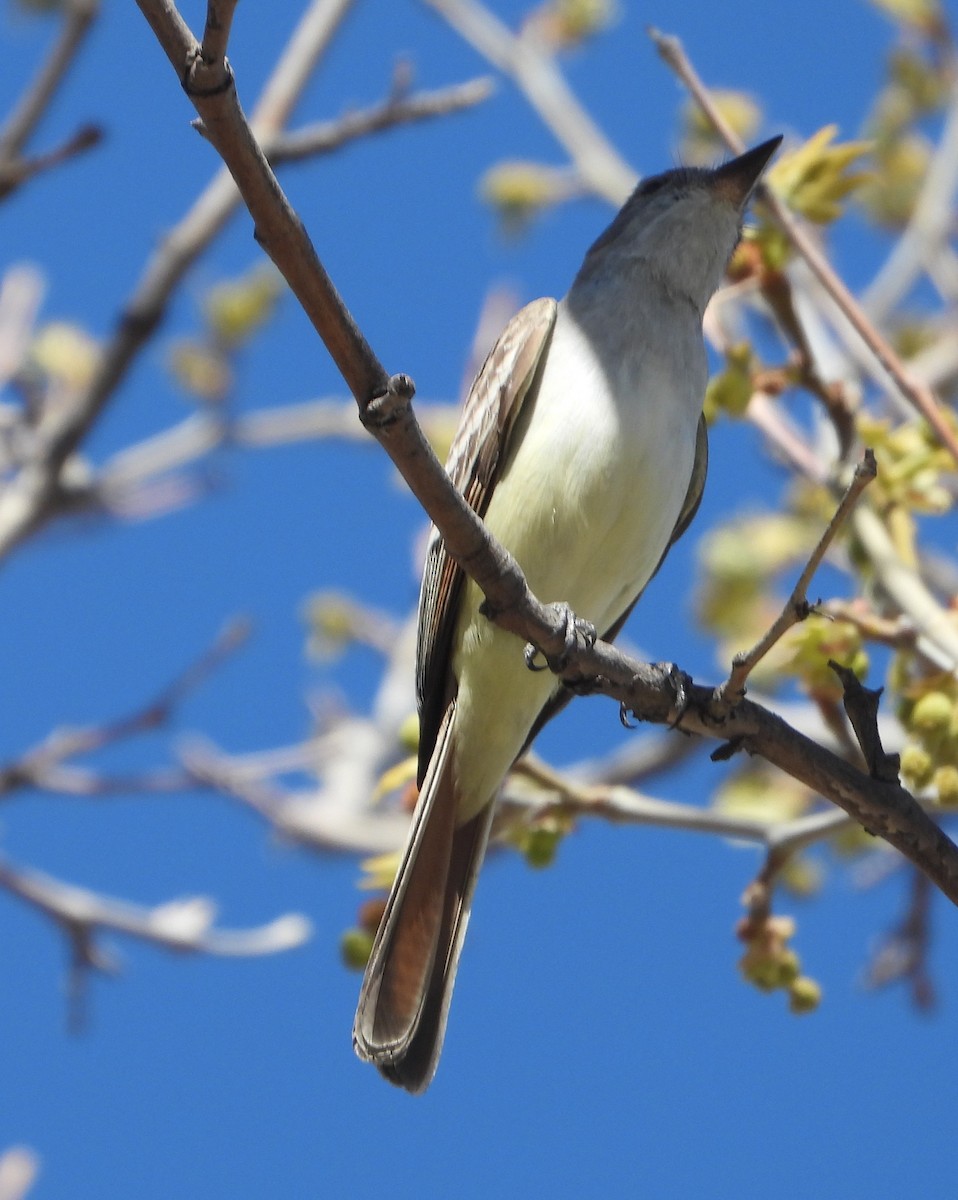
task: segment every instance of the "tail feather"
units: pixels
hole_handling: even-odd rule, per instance
[[[469,917],[473,892],[488,841],[494,805],[488,804],[474,817],[456,830],[446,891],[442,926],[430,978],[423,999],[418,1023],[400,1056],[378,1066],[385,1078],[411,1092],[418,1093],[426,1089],[434,1076],[441,1052],[458,965]]]
[[[420,794],[409,841],[376,938],[363,981],[353,1033],[355,1049],[362,1058],[373,1062],[387,1079],[413,1092],[423,1092],[433,1077],[442,1045],[450,1002],[474,889],[488,840],[493,804],[486,805],[475,817],[456,827],[457,802],[451,752],[454,701],[446,713]]]

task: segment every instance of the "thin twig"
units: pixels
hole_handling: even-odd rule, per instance
[[[334,151],[351,142],[401,125],[410,124],[466,110],[488,99],[494,90],[494,83],[486,77],[478,77],[458,85],[431,90],[424,90],[398,97],[389,97],[380,104],[345,114],[339,118],[306,126],[291,132],[278,134],[264,142],[264,149],[271,165],[275,167]]]
[[[114,721],[98,726],[56,730],[36,746],[0,768],[0,798],[25,788],[38,788],[87,795],[122,790],[126,781],[87,774],[64,774],[79,769],[63,767],[65,760],[92,753],[125,739],[155,729],[168,721],[178,705],[247,640],[250,628],[246,620],[234,620],[220,633],[213,644],[148,703]],[[134,786],[138,790],[169,790],[172,785],[183,786],[183,773],[173,778],[164,773],[158,777],[137,776]]]
[[[801,223],[766,185],[760,182],[755,197],[761,201],[864,343],[881,365],[892,383],[919,414],[923,415],[958,464],[958,438],[944,416],[933,391],[911,375],[901,359],[873,323]],[[711,123],[733,153],[742,153],[746,146],[719,112],[704,84],[689,60],[679,39],[650,28],[649,34],[663,60],[678,75]]]
[[[759,641],[749,651],[735,655],[729,677],[715,692],[715,715],[720,716],[734,706],[745,693],[745,686],[749,675],[755,667],[790,628],[806,619],[810,611],[807,595],[809,585],[836,536],[856,504],[863,490],[876,476],[877,468],[873,452],[866,449],[862,462],[856,467],[853,477],[829,523],[811,554],[780,614]]]
[[[78,54],[84,40],[99,12],[99,0],[70,0],[64,7],[64,15],[57,39],[41,69],[0,132],[0,165],[18,158],[57,91]]]
[[[102,141],[103,131],[98,125],[84,125],[79,128],[67,139],[57,147],[42,154],[4,161],[0,159],[0,200],[4,199],[12,192],[37,175],[53,168],[97,146]]]
[[[62,928],[71,938],[88,944],[102,931],[125,934],[172,951],[203,953],[220,956],[251,956],[276,953],[301,945],[311,934],[310,922],[302,914],[288,913],[265,925],[244,930],[217,930],[213,926],[217,911],[213,902],[204,897],[190,897],[148,908],[104,896],[89,890],[65,883],[48,875],[16,866],[7,859],[0,857],[0,888],[37,908]]]
[[[201,49],[201,55],[205,63],[214,63],[225,59],[233,18],[238,0],[208,0],[206,19]]]
[[[790,854],[852,823],[847,815],[836,809],[819,811],[786,821],[776,821],[687,804],[660,800],[620,784],[580,782],[554,770],[535,756],[529,754],[517,763],[503,791],[502,801],[506,807],[527,811],[533,820],[554,816],[598,818],[614,824],[645,825],[753,842],[782,854]],[[531,789],[522,780],[530,780],[535,787]]]
[[[934,985],[928,966],[928,957],[931,940],[931,889],[927,878],[920,872],[912,872],[912,882],[908,905],[904,917],[884,938],[865,973],[865,982],[869,987],[878,988],[900,981],[908,983],[915,1006],[921,1010],[928,1011],[934,1007],[936,998]]]

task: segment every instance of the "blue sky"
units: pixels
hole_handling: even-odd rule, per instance
[[[905,878],[864,893],[834,869],[821,898],[797,907],[799,952],[826,992],[821,1011],[800,1021],[738,980],[737,899],[758,865],[753,852],[694,835],[584,825],[563,844],[553,869],[535,873],[514,855],[497,856],[481,882],[442,1067],[428,1095],[413,1099],[390,1088],[352,1056],[349,1034],[358,981],[339,964],[338,938],[355,917],[357,863],[279,846],[256,819],[207,794],[87,802],[40,796],[13,800],[0,813],[2,849],[14,859],[78,883],[149,904],[193,892],[216,897],[224,925],[255,924],[289,910],[309,914],[316,934],[303,949],[260,961],[180,960],[124,942],[120,977],[92,981],[90,1028],[79,1038],[65,1032],[65,947],[48,924],[0,893],[0,935],[7,983],[0,991],[0,1147],[25,1142],[43,1159],[35,1197],[459,1196],[935,1196],[949,1190],[958,1090],[948,1036],[958,998],[954,914],[938,906],[934,964],[943,1002],[936,1017],[917,1017],[901,992],[865,993],[859,975],[875,937],[901,913]],[[233,753],[293,742],[309,731],[308,697],[332,688],[361,710],[374,692],[378,663],[365,651],[326,671],[305,659],[301,602],[319,587],[343,588],[400,615],[415,601],[412,546],[422,518],[375,446],[303,445],[228,459],[222,486],[204,503],[149,523],[52,531],[11,558],[0,581],[0,757],[12,756],[59,724],[104,721],[150,696],[238,611],[253,617],[256,638],[180,709],[173,734],[202,732]],[[476,179],[502,156],[563,162],[549,134],[505,82],[482,110],[378,138],[282,176],[331,274],[387,369],[412,374],[424,399],[454,397],[478,311],[490,285],[507,281],[523,299],[562,293],[610,212],[593,200],[548,215],[522,241],[504,239],[477,197]],[[26,187],[0,209],[0,265],[30,260],[47,274],[46,319],[80,320],[104,336],[158,237],[180,217],[216,166],[212,150],[188,128],[192,112],[137,8],[110,4],[37,141],[51,145],[87,118],[107,126],[103,148]],[[648,23],[679,34],[708,82],[750,89],[766,106],[763,133],[808,135],[831,121],[852,137],[866,112],[895,29],[861,0],[812,0],[800,5],[623,0],[615,28],[566,62],[571,83],[621,152],[643,172],[674,162],[681,94],[642,33]],[[423,87],[455,82],[486,70],[470,49],[418,3],[360,0],[298,111],[305,121],[382,98],[398,57],[408,57]],[[188,409],[162,369],[171,336],[194,330],[203,289],[257,261],[249,221],[241,216],[188,279],[159,338],[144,355],[87,447],[96,460],[181,418]],[[268,333],[243,355],[237,402],[244,410],[346,392],[322,346],[288,297]],[[691,627],[692,542],[674,554],[633,620],[629,635],[653,658],[673,658],[702,679],[718,677],[713,647]],[[747,429],[719,428],[699,531],[723,512],[771,503],[785,484]],[[240,5],[230,55],[248,108],[288,34],[293,6]],[[0,110],[7,111],[53,31],[7,4],[0,11]],[[539,745],[556,762],[615,744],[623,735],[610,702],[580,703]],[[838,232],[835,259],[853,285],[870,278],[884,247],[850,223]],[[165,761],[170,730],[125,747],[107,761],[132,769]],[[723,768],[698,769],[658,794],[703,799]],[[495,11],[514,20],[523,6],[497,2]],[[183,14],[198,29],[204,7],[194,3]]]

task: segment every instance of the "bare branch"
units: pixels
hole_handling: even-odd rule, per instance
[[[84,125],[60,145],[52,150],[40,155],[4,161],[0,160],[0,201],[33,177],[95,147],[102,140],[103,132],[98,125]]]
[[[370,854],[390,852],[400,844],[408,828],[408,816],[393,809],[370,813],[357,799],[364,801],[373,793],[376,779],[367,772],[368,764],[382,746],[382,733],[371,724],[357,719],[340,723],[336,735],[350,741],[348,753],[329,752],[327,765],[339,783],[347,772],[351,778],[344,793],[337,795],[333,789],[284,790],[272,782],[250,776],[237,761],[211,747],[194,741],[183,753],[184,764],[194,782],[233,798],[268,822],[280,837],[313,850]]]
[[[814,812],[788,821],[770,821],[698,806],[660,800],[619,784],[577,782],[566,774],[554,771],[534,755],[528,755],[516,765],[503,793],[503,802],[507,807],[529,810],[534,820],[553,815],[600,818],[614,824],[645,825],[753,842],[780,855],[793,853],[854,823],[846,814],[834,809]],[[521,787],[524,777],[534,782],[536,790]]]
[[[84,40],[99,12],[99,0],[70,0],[64,6],[64,15],[57,39],[39,73],[0,132],[0,168],[20,157],[24,147],[37,126],[79,52]]]
[[[881,270],[864,292],[861,305],[876,323],[883,321],[914,285],[922,269],[927,269],[936,255],[940,255],[944,247],[953,218],[955,197],[958,192],[958,79],[953,83],[951,98],[941,137],[925,177],[916,204],[906,227],[899,237]]]
[[[247,640],[250,625],[242,619],[228,624],[211,646],[146,705],[110,723],[85,728],[57,730],[38,745],[0,768],[0,798],[29,787],[80,795],[104,795],[126,790],[171,790],[189,782],[182,772],[114,779],[63,765],[65,760],[100,750],[107,746],[165,724],[186,695],[198,686]]]
[[[210,64],[224,61],[237,0],[208,0],[206,20],[201,50],[201,57],[205,63]]]
[[[854,532],[875,570],[882,588],[900,612],[906,614],[918,632],[918,647],[922,653],[947,670],[958,670],[958,632],[950,616],[927,587],[916,568],[904,561],[894,545],[885,524],[872,508],[863,505],[852,514],[851,521]]]
[[[335,120],[315,123],[285,134],[281,133],[264,142],[264,149],[271,165],[275,167],[298,161],[304,158],[331,152],[355,140],[402,125],[444,116],[471,108],[489,98],[495,88],[492,81],[484,76],[457,85],[387,98],[380,104],[345,114]]]
[[[98,966],[93,950],[97,936],[104,932],[124,934],[171,951],[233,957],[271,954],[298,947],[312,934],[309,920],[301,914],[289,913],[267,924],[245,930],[224,930],[213,928],[217,908],[209,898],[195,897],[172,901],[150,908],[135,905],[62,882],[48,875],[14,866],[9,860],[0,858],[0,887],[37,909],[55,922],[75,945],[81,947],[87,966]]]
[[[883,939],[865,973],[865,983],[872,988],[885,987],[892,983],[903,981],[909,986],[914,1004],[921,1010],[931,1010],[935,1004],[935,990],[928,966],[928,955],[931,939],[931,888],[926,877],[916,870],[913,874],[909,903],[903,919]]]

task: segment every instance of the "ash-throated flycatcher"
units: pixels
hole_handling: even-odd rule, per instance
[[[689,524],[699,504],[707,468],[707,440],[701,411],[708,374],[701,319],[738,239],[746,202],[781,139],[777,137],[714,170],[680,168],[643,181],[590,251],[564,300],[536,300],[511,320],[484,364],[469,393],[446,467],[451,477],[495,537],[515,556],[538,600],[563,602],[607,639],[615,636],[669,548]],[[420,712],[419,797],[407,846],[366,968],[353,1033],[356,1050],[389,1080],[415,1093],[426,1089],[435,1072],[477,875],[485,853],[498,789],[518,755],[568,696],[553,674],[528,670],[521,641],[480,615],[481,592],[452,561],[434,529],[428,549],[420,601],[416,676]]]

